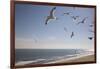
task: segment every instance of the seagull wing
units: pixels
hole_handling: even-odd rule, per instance
[[[84,22],[87,18],[86,16],[82,21],[83,24]]]
[[[71,37],[72,38],[74,36],[74,32],[72,32]]]
[[[73,16],[71,16],[75,21],[77,17]]]
[[[88,25],[91,27],[93,27],[93,25]]]
[[[88,37],[88,39],[92,40],[94,38],[92,37]]]
[[[79,16],[76,16],[76,18],[79,18]]]
[[[83,22],[81,21],[77,23],[77,25]]]
[[[46,26],[50,18],[48,16],[45,22],[45,24]]]
[[[67,12],[65,13],[62,14],[70,15],[72,13],[70,12]]]
[[[56,7],[52,8],[52,10],[50,12],[50,16],[52,16],[53,18],[54,14]]]
[[[74,18],[74,16],[70,16],[73,18]]]
[[[81,23],[85,23],[83,22],[85,21],[87,17],[85,17],[82,21],[78,22],[77,25]]]

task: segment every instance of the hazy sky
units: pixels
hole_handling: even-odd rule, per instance
[[[16,4],[15,7],[15,32],[16,36],[15,41],[15,45],[16,49],[61,49],[76,48],[89,49],[93,49],[94,45],[93,40],[89,40],[88,38],[89,36],[93,36],[93,33],[89,32],[89,30],[93,30],[93,28],[91,28],[90,29],[89,24],[93,23],[94,19],[94,8],[77,8],[73,9],[73,7],[56,6],[55,16],[59,19],[58,20],[54,20],[50,21],[46,26],[45,23],[46,17],[48,16],[50,11],[54,6],[45,6],[41,5],[23,4]],[[84,19],[84,17],[88,17],[85,22],[86,23],[77,25],[76,24]],[[73,16],[81,16],[76,20],[74,20],[70,17]],[[70,16],[64,15],[62,14],[65,12],[71,12],[71,14]],[[74,34],[73,38],[70,38],[71,32],[74,32]],[[64,31],[64,27],[68,28],[67,29],[67,32]]]

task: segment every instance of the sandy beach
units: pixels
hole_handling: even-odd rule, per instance
[[[43,63],[41,64],[54,64],[65,63],[69,63],[82,62],[93,62],[95,59],[95,57],[93,53],[90,53],[86,54],[82,54],[74,56],[75,57],[67,58],[65,57],[58,60],[51,61]],[[15,66],[24,65],[28,65],[26,64],[30,65],[34,65],[34,62],[36,61],[23,61],[15,64],[17,65]],[[40,60],[39,59],[39,61],[40,61]]]
[[[83,57],[72,60],[67,61],[69,62],[81,62],[90,61],[94,61],[94,55],[89,55],[84,57]]]
[[[89,61],[90,62],[95,60],[94,55],[87,55],[89,56],[78,57],[80,58],[68,59],[64,59],[52,62],[47,63],[49,64],[56,63],[67,63],[80,62],[85,62]]]

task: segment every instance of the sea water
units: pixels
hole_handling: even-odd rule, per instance
[[[34,63],[43,63],[56,60],[60,59],[65,57],[68,58],[75,56],[77,54],[79,54],[85,52],[84,50],[80,49],[16,49],[15,52],[15,57],[16,63],[22,61],[32,61]]]

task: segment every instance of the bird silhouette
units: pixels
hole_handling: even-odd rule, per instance
[[[88,37],[88,39],[92,40],[94,38],[92,37]]]
[[[67,12],[62,14],[66,15],[70,15],[72,13],[70,12]]]
[[[71,39],[74,35],[74,32],[71,33]]]
[[[93,25],[89,25],[89,27],[93,27]]]
[[[51,9],[49,16],[47,16],[45,23],[46,26],[50,20],[56,20],[57,19],[54,15],[56,8],[55,6],[53,9],[52,7],[52,11]]]
[[[70,16],[75,20],[80,17],[78,16]]]
[[[78,22],[77,25],[81,23],[85,23],[85,21],[87,18],[86,16],[82,21]]]

